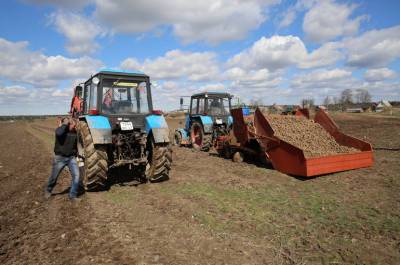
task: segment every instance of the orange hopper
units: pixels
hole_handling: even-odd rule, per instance
[[[256,140],[259,144],[261,149],[270,161],[275,169],[283,173],[298,176],[308,177],[372,166],[373,162],[373,157],[372,148],[369,143],[347,135],[339,131],[338,127],[324,110],[319,110],[315,116],[314,121],[319,124],[335,139],[338,144],[349,147],[352,147],[360,151],[355,153],[341,154],[318,157],[306,158],[303,151],[274,135],[274,131],[267,119],[258,108],[255,112],[253,126],[255,130],[249,130],[244,118],[242,108],[231,110],[234,121],[233,126],[233,132],[237,142],[232,148],[236,150],[246,151],[249,141]],[[297,112],[297,115],[309,116],[307,111]]]

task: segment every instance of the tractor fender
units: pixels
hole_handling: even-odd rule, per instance
[[[209,116],[205,116],[201,115],[200,118],[201,122],[203,126],[204,133],[209,134],[207,133],[212,133],[213,129],[213,121],[211,117]]]
[[[160,115],[150,115],[145,118],[146,124],[145,128],[147,135],[148,135],[152,134],[154,139],[155,143],[168,143],[170,142],[169,137],[169,129],[165,119],[164,116]]]
[[[93,141],[94,144],[111,144],[112,142],[112,131],[110,123],[108,118],[103,116],[96,116],[86,115],[79,119],[84,120],[87,122]]]

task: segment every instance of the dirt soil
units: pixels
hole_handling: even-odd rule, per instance
[[[67,194],[70,182],[68,170],[62,173],[54,196],[48,200],[43,199],[43,190],[51,168],[53,134],[56,122],[52,120],[30,122],[0,123],[0,241],[0,264],[284,264],[400,264],[400,152],[395,150],[400,147],[400,119],[385,118],[380,116],[339,114],[333,117],[344,132],[369,141],[376,147],[374,167],[337,173],[306,180],[298,179],[278,172],[270,168],[260,167],[250,163],[237,163],[218,157],[214,152],[206,153],[183,147],[174,147],[173,157],[174,161],[169,181],[156,184],[139,184],[132,182],[112,185],[108,191],[85,193],[82,201],[76,204],[70,202]],[[182,119],[168,119],[171,130],[182,125]]]
[[[313,157],[320,157],[344,153],[354,153],[359,151],[356,149],[338,144],[335,140],[320,124],[316,123],[311,119],[307,119],[301,116],[277,115],[269,114],[271,115],[266,115],[267,120],[269,121],[277,137],[303,150],[306,158]]]

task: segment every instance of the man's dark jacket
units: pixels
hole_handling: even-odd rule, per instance
[[[70,131],[68,125],[62,125],[56,129],[55,134],[56,134],[55,141],[54,154],[67,157],[72,156],[76,156],[77,152],[77,136],[76,131]]]

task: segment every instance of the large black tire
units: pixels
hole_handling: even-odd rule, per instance
[[[164,181],[169,179],[169,172],[171,168],[172,160],[172,152],[170,144],[155,144],[151,138],[148,143],[148,165],[146,166],[146,170],[145,174],[147,179],[151,182],[159,182]]]
[[[208,152],[210,149],[212,145],[212,135],[210,134],[206,135],[205,135],[203,139],[204,139],[203,145],[201,149],[201,151]]]
[[[94,145],[92,136],[91,136],[89,128],[86,122],[80,121],[78,125],[78,150],[79,154],[82,158],[84,163],[83,167],[80,171],[82,175],[81,177],[84,188],[89,191],[102,189],[106,184],[107,179],[108,163],[108,158],[106,148],[105,146],[98,145]]]
[[[204,133],[203,126],[198,122],[193,122],[190,129],[190,138],[192,146],[194,149],[203,151],[208,152],[211,146],[212,135],[207,135]]]

